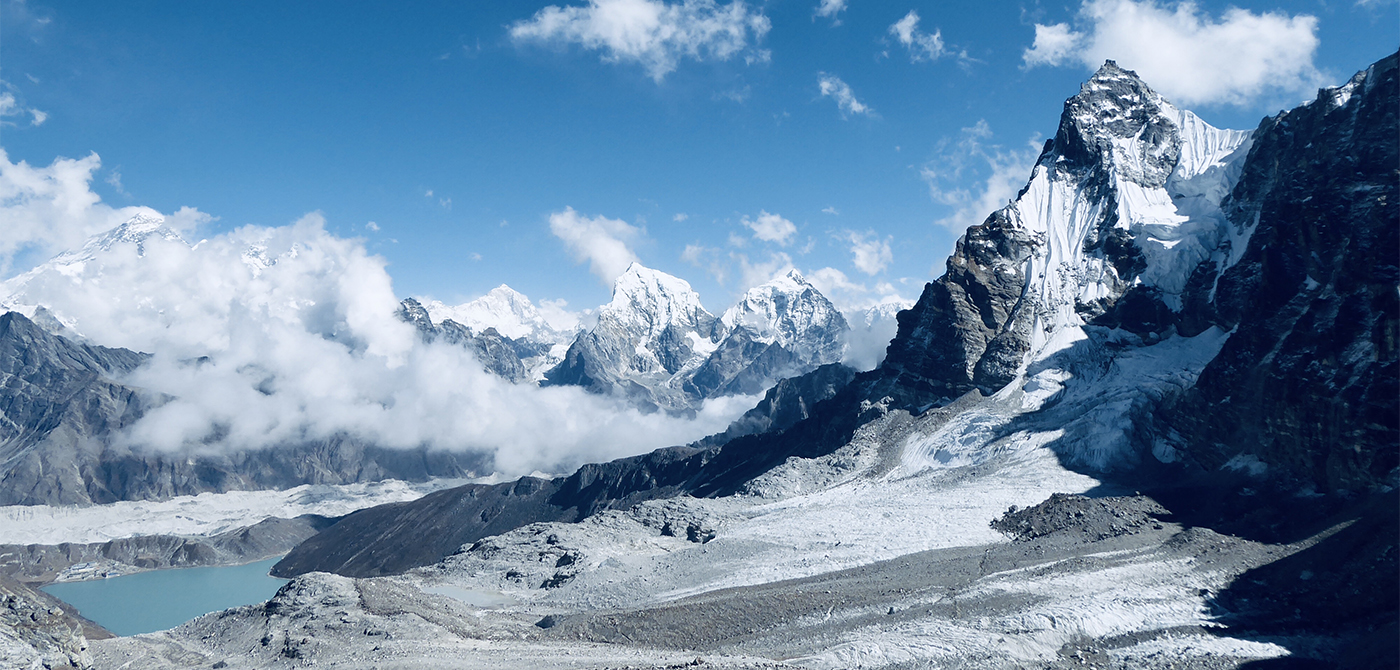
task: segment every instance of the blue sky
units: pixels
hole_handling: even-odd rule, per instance
[[[1263,116],[1311,97],[1317,85],[1335,85],[1400,45],[1400,19],[1394,2],[1264,2],[1180,4],[1106,0],[1059,4],[1024,2],[890,2],[789,0],[748,4],[614,0],[599,3],[59,2],[0,0],[0,143],[10,165],[48,166],[60,157],[101,156],[89,188],[110,206],[146,205],[167,214],[188,206],[210,215],[195,238],[247,225],[281,226],[318,210],[336,235],[365,238],[367,249],[388,259],[396,293],[463,302],[504,281],[535,299],[564,299],[576,310],[607,301],[607,276],[630,257],[689,280],[712,310],[723,310],[746,285],[787,264],[822,277],[841,303],[854,306],[893,293],[912,299],[938,273],[958,234],[1021,184],[1040,142],[1053,133],[1063,102],[1106,56],[1140,72],[1156,88],[1219,127],[1253,128]],[[13,275],[55,250],[59,236],[29,231],[0,246]],[[6,212],[30,205],[0,182]]]

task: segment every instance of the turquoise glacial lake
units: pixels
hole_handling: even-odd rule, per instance
[[[237,606],[257,603],[271,598],[287,580],[273,578],[267,574],[278,558],[244,565],[159,570],[93,581],[57,583],[42,587],[44,591],[72,605],[84,616],[118,635],[126,636],[168,629],[205,614]]]

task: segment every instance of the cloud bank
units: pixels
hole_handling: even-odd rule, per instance
[[[1316,17],[1304,14],[1292,16],[1279,12],[1254,13],[1246,9],[1230,8],[1216,20],[1188,0],[1172,6],[1159,4],[1154,0],[1085,0],[1079,10],[1075,28],[1065,23],[1035,26],[1035,42],[1022,54],[1026,68],[1078,64],[1094,70],[1109,58],[1141,75],[1153,88],[1182,105],[1211,104],[1250,105],[1270,95],[1308,93],[1324,81],[1313,60],[1318,45]]]
[[[247,226],[191,244],[151,234],[141,246],[125,241],[59,272],[45,265],[7,284],[0,301],[12,306],[43,304],[78,335],[97,343],[154,353],[152,360],[123,381],[171,400],[149,412],[122,437],[132,447],[195,453],[293,444],[351,435],[384,447],[467,450],[490,454],[502,475],[566,471],[584,462],[605,460],[690,441],[720,430],[755,402],[753,397],[734,397],[710,402],[694,420],[643,414],[609,398],[567,387],[547,388],[512,384],[484,371],[467,349],[449,344],[423,344],[412,327],[395,318],[398,301],[383,259],[367,252],[363,240],[341,238],[327,231],[319,213],[284,227]],[[583,229],[616,227],[617,222],[561,214]],[[92,212],[94,197],[68,194]]]
[[[4,150],[0,148],[0,217],[4,230],[0,237],[0,278],[12,274],[17,256],[25,254],[44,259],[64,250],[78,246],[90,236],[109,229],[140,213],[157,214],[153,209],[140,207],[113,208],[107,205],[90,188],[94,175],[101,167],[100,157],[94,153],[80,159],[58,158],[46,167],[31,166],[25,160],[13,164]],[[191,209],[184,209],[169,220],[171,226],[186,231],[207,220],[208,216]]]
[[[681,59],[726,61],[741,54],[748,62],[768,61],[768,52],[755,48],[771,28],[770,20],[760,11],[752,11],[740,0],[724,5],[708,0],[684,0],[678,4],[653,0],[591,0],[586,6],[546,6],[530,18],[510,25],[509,35],[517,44],[534,43],[563,47],[573,45],[602,53],[605,62],[627,62],[640,64],[657,83],[676,69]]]

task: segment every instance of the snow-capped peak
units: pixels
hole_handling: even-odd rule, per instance
[[[1190,112],[1177,109],[1129,71],[1109,61],[1066,104],[1057,133],[1037,164],[1025,190],[1004,214],[1039,241],[1027,267],[1027,296],[1036,309],[1031,335],[1033,349],[1046,342],[1056,328],[1080,325],[1093,314],[1094,305],[1109,305],[1135,284],[1154,289],[1167,307],[1178,311],[1188,278],[1201,262],[1221,252],[1223,241],[1243,234],[1227,226],[1219,205],[1235,183],[1249,147],[1250,132],[1215,129]]]
[[[478,333],[492,327],[501,335],[513,339],[526,338],[541,342],[555,342],[561,339],[560,331],[569,332],[568,328],[556,328],[526,296],[506,285],[502,284],[476,299],[457,306],[449,306],[437,300],[420,300],[435,321],[451,319]]]
[[[725,334],[741,327],[749,331],[751,337],[756,341],[773,342],[788,346],[812,340],[811,332],[838,333],[847,330],[847,323],[837,308],[796,270],[791,270],[785,274],[748,290],[738,303],[727,310],[721,318]]]
[[[145,244],[148,239],[154,238],[188,244],[179,233],[165,225],[165,219],[157,214],[145,212],[141,212],[112,229],[89,238],[80,250],[66,252],[55,257],[51,263],[91,260],[98,253],[111,250],[120,244],[128,243],[136,245],[138,255],[145,256]]]
[[[177,232],[164,224],[165,219],[154,212],[142,211],[113,228],[90,237],[81,248],[60,253],[44,263],[5,282],[1,295],[8,296],[4,304],[12,308],[20,304],[23,287],[37,276],[53,272],[69,277],[75,277],[81,275],[87,263],[123,244],[135,245],[137,256],[145,256],[147,240],[154,239],[188,244]]]
[[[600,309],[600,318],[608,318],[643,336],[646,341],[656,337],[673,325],[707,334],[715,318],[702,306],[699,296],[685,280],[644,266],[634,261],[614,283],[611,301]]]

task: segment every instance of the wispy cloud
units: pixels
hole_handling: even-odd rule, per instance
[[[1006,205],[1026,182],[1038,156],[1039,147],[1033,137],[1022,149],[1005,149],[999,145],[988,143],[993,133],[985,120],[980,120],[976,125],[962,129],[956,142],[942,141],[939,156],[921,168],[921,175],[928,185],[932,200],[953,209],[950,214],[937,220],[937,224],[957,233],[972,225],[980,224],[988,215]]]
[[[0,79],[0,126],[11,126],[26,125],[34,127],[42,125],[49,117],[48,113],[33,107],[24,104],[17,89],[6,81]]]
[[[580,215],[571,206],[562,211],[551,214],[549,220],[551,232],[563,242],[578,262],[588,262],[592,272],[608,286],[632,263],[639,260],[629,245],[642,235],[642,230],[618,219],[609,219],[603,216],[590,218]]]
[[[638,64],[658,83],[675,70],[682,59],[723,61],[742,56],[746,62],[767,62],[769,53],[756,47],[772,27],[768,17],[759,10],[752,10],[741,0],[722,5],[710,0],[683,0],[677,4],[654,0],[592,0],[585,6],[546,6],[529,19],[513,23],[509,30],[510,38],[518,44],[536,43],[561,47],[576,45],[588,50],[601,52],[605,62],[628,62]]]
[[[617,400],[578,389],[513,384],[485,371],[466,347],[424,342],[393,314],[399,303],[382,258],[367,253],[362,240],[341,238],[327,231],[322,216],[313,213],[292,225],[273,228],[247,226],[211,237],[194,248],[176,241],[148,240],[143,258],[121,247],[73,270],[43,274],[26,285],[26,304],[44,304],[93,341],[154,353],[147,364],[123,380],[164,399],[120,436],[122,446],[180,453],[272,448],[347,435],[381,447],[467,450],[488,454],[503,475],[566,471],[583,462],[607,460],[693,440],[719,430],[753,404],[754,398],[731,398],[707,404],[693,420],[638,412]],[[250,249],[264,262],[251,262]]]
[[[836,16],[847,8],[847,4],[846,0],[820,0],[814,11],[815,17],[829,18],[833,19],[834,25],[840,25],[840,20]]]
[[[888,32],[895,37],[909,52],[911,61],[918,62],[925,60],[936,60],[946,53],[941,31],[936,29],[932,34],[926,33],[919,29],[920,16],[914,9],[888,28]]]
[[[874,115],[874,110],[857,99],[851,87],[838,77],[824,73],[819,73],[818,79],[821,96],[832,98],[837,104],[843,119],[848,118],[853,115],[863,115],[870,116]]]
[[[1307,93],[1324,81],[1313,61],[1318,45],[1318,18],[1303,13],[1292,17],[1282,12],[1255,13],[1241,8],[1228,8],[1218,19],[1200,10],[1194,2],[1163,5],[1153,0],[1086,0],[1079,8],[1074,27],[1066,23],[1035,26],[1035,42],[1023,52],[1024,67],[1075,65],[1096,69],[1107,58],[1137,72],[1158,91],[1179,104],[1224,104],[1244,106],[1261,102],[1267,95]]]

